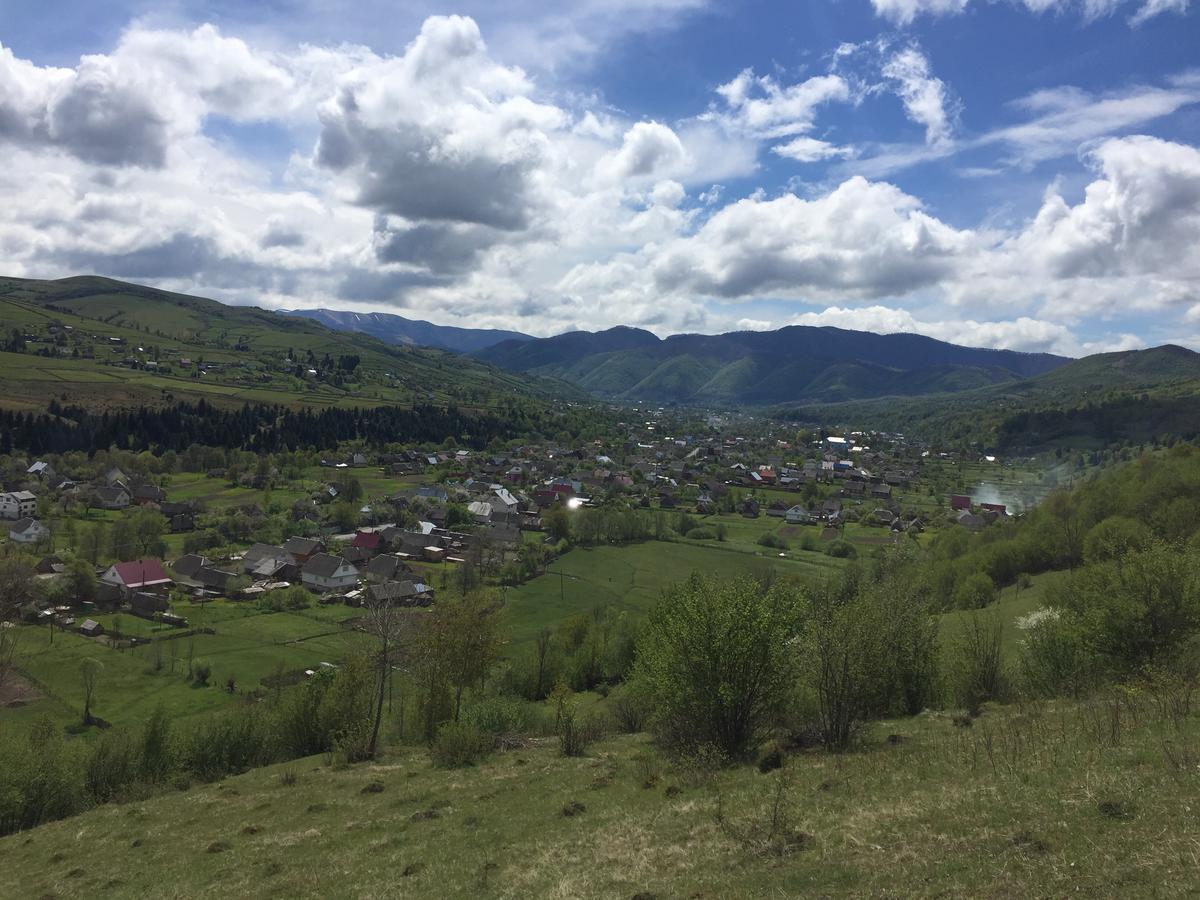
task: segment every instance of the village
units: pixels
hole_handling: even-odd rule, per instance
[[[417,606],[434,603],[439,588],[467,585],[491,580],[514,585],[538,575],[568,545],[571,514],[578,510],[624,507],[668,522],[676,539],[715,542],[705,523],[727,515],[762,524],[761,553],[788,548],[787,533],[812,528],[794,552],[816,552],[826,545],[877,544],[942,526],[976,530],[1010,514],[1008,504],[971,498],[969,479],[1014,480],[1015,513],[1047,487],[1030,473],[1017,474],[992,457],[965,461],[894,435],[813,433],[782,423],[764,425],[710,417],[703,435],[665,436],[681,424],[656,409],[640,424],[621,423],[624,438],[571,448],[550,444],[516,446],[495,452],[451,448],[361,449],[278,465],[262,458],[253,467],[213,466],[200,473],[169,472],[144,454],[96,471],[97,463],[64,459],[9,460],[0,509],[9,543],[36,554],[38,579],[68,585],[27,599],[23,618],[97,637],[105,631],[92,613],[121,611],[179,629],[189,624],[171,605],[179,600],[261,602],[273,592],[299,585],[324,604],[390,603]],[[95,578],[65,576],[71,558],[89,563]]]

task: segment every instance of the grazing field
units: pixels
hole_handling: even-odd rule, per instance
[[[137,726],[159,706],[176,721],[217,710],[235,702],[239,693],[263,688],[262,680],[283,671],[290,673],[326,662],[339,663],[368,639],[345,625],[356,613],[345,606],[316,607],[292,612],[263,612],[251,604],[216,601],[204,604],[175,603],[174,610],[190,621],[187,630],[164,626],[127,614],[94,616],[108,631],[117,628],[125,635],[152,639],[134,648],[116,649],[106,637],[88,638],[72,632],[55,632],[52,639],[46,627],[23,626],[15,664],[39,686],[46,698],[17,709],[4,709],[4,721],[15,725],[45,714],[69,727],[81,721],[82,701],[80,663],[89,657],[103,665],[92,713],[113,725]],[[208,686],[197,686],[189,676],[189,668],[203,662],[212,667]],[[232,694],[225,688],[232,677],[237,693]]]
[[[400,750],[368,765],[331,766],[318,756],[124,805],[112,805],[0,840],[0,896],[196,898],[209,897],[783,897],[787,896],[1166,897],[1194,895],[1200,839],[1195,768],[1176,762],[1200,748],[1200,722],[1194,714],[1172,723],[1159,717],[1145,697],[1125,700],[1116,734],[1094,725],[1112,715],[1110,701],[1102,696],[1081,704],[1061,702],[1027,708],[991,707],[968,729],[939,714],[876,723],[861,750],[844,755],[799,750],[768,775],[748,765],[706,773],[664,761],[644,734],[597,743],[583,758],[560,758],[552,740],[494,756],[476,768],[436,770],[420,750]]]
[[[649,541],[639,544],[573,549],[554,563],[549,572],[506,592],[507,625],[513,649],[530,643],[540,630],[605,604],[638,616],[646,614],[664,589],[687,578],[693,571],[724,577],[745,573],[761,573],[772,567],[779,576],[807,579],[837,571],[843,563],[819,553],[789,551],[786,558],[757,546],[756,551],[706,543]]]

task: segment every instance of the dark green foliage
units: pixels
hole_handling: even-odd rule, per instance
[[[784,550],[787,548],[786,542],[778,535],[773,532],[766,532],[757,539],[757,543],[761,546],[775,549]]]
[[[967,621],[952,651],[950,671],[955,702],[966,709],[970,715],[977,715],[983,702],[1004,700],[1008,691],[1002,656],[1002,622],[994,615],[974,613]]]
[[[441,725],[433,742],[430,746],[430,756],[436,766],[443,768],[461,768],[479,763],[492,751],[495,740],[494,736],[471,723],[450,721]]]
[[[822,739],[828,749],[841,751],[851,745],[863,720],[873,716],[917,713],[935,699],[937,679],[937,626],[918,562],[911,549],[903,547],[881,556],[869,571],[851,566],[839,580],[828,582],[812,594],[811,610],[799,648],[803,664],[804,680],[816,699],[816,717]]]
[[[666,592],[648,618],[638,642],[636,675],[656,707],[656,728],[665,743],[676,751],[686,752],[710,745],[731,759],[742,756],[774,721],[782,708],[795,672],[796,655],[788,645],[799,629],[803,611],[803,598],[779,583],[765,591],[757,580],[746,578],[724,583],[695,573],[687,581]]]
[[[1155,549],[1087,567],[1077,572],[1066,595],[1066,611],[1076,622],[1086,648],[1098,656],[1115,674],[1134,674],[1149,664],[1168,662],[1189,645],[1200,631],[1200,555],[1164,549]]]
[[[839,539],[831,542],[825,547],[824,552],[828,555],[835,558],[846,558],[851,559],[856,558],[858,554],[857,549],[853,544],[848,541]]]

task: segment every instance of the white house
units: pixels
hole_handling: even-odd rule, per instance
[[[32,517],[36,513],[37,499],[35,495],[27,491],[17,491],[6,493],[0,493],[0,518],[14,520]]]
[[[359,579],[359,572],[357,568],[340,557],[325,553],[317,553],[304,563],[301,573],[302,583],[311,590],[326,591],[344,590],[356,587]]]
[[[48,463],[44,461],[38,460],[28,467],[26,474],[40,479],[53,477],[55,474],[53,467]]]
[[[787,510],[785,514],[785,522],[790,525],[813,523],[814,519],[808,509],[801,505],[795,505]]]
[[[49,538],[51,533],[49,529],[37,520],[32,518],[22,518],[13,523],[8,532],[9,539],[18,543],[36,543],[42,540]]]

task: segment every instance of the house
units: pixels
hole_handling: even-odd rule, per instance
[[[130,606],[135,615],[152,619],[156,613],[166,613],[169,609],[169,605],[165,597],[157,594],[139,591],[132,594],[129,599]]]
[[[51,478],[55,475],[55,471],[49,463],[39,460],[28,467],[26,474],[41,480],[47,480]]]
[[[246,550],[242,557],[242,567],[244,572],[252,577],[265,578],[285,578],[285,570],[296,565],[291,555],[281,548],[273,545],[257,543]]]
[[[9,539],[18,543],[36,543],[49,538],[51,533],[49,529],[34,518],[22,518],[13,523],[8,532]]]
[[[187,554],[177,559],[172,567],[176,574],[185,578],[192,578],[199,569],[208,565],[208,561],[204,556],[197,554]]]
[[[369,556],[376,554],[382,551],[384,547],[384,538],[379,532],[373,531],[360,531],[356,533],[351,545],[355,549],[363,551]]]
[[[297,564],[303,565],[316,555],[325,553],[326,549],[325,543],[318,539],[298,537],[292,537],[285,542],[282,549],[291,556]]]
[[[139,560],[113,564],[101,577],[100,582],[117,588],[126,596],[135,591],[165,591],[174,583],[165,571],[160,560],[153,558],[144,558]]]
[[[878,499],[891,499],[892,491],[892,486],[888,484],[877,484],[872,486],[871,493],[872,497]]]
[[[115,466],[108,470],[105,475],[105,483],[110,486],[119,484],[123,485],[128,482],[128,477],[119,467]]]
[[[956,519],[957,524],[972,530],[976,530],[981,528],[986,524],[983,518],[972,513],[967,509],[958,512]]]
[[[369,580],[377,582],[387,582],[395,579],[397,575],[408,572],[408,568],[403,558],[393,554],[382,554],[371,559],[367,566],[366,573]]]
[[[785,522],[790,525],[809,524],[815,522],[815,517],[810,513],[808,509],[801,505],[794,505],[785,512]]]
[[[475,517],[476,521],[481,523],[485,523],[491,520],[493,509],[491,503],[484,501],[474,501],[468,504],[468,512]]]
[[[984,510],[995,513],[999,516],[1007,516],[1007,509],[1005,504],[987,503],[981,503],[980,507]]]
[[[52,555],[43,556],[35,566],[35,572],[40,575],[56,575],[63,574],[66,570],[66,566],[61,557],[52,554]]]
[[[131,496],[128,490],[121,486],[106,485],[96,488],[94,495],[96,503],[103,509],[124,509],[129,507],[131,502]]]
[[[86,619],[80,627],[80,633],[87,637],[97,637],[103,634],[104,629],[99,623],[91,619]]]
[[[377,604],[400,605],[428,605],[432,600],[433,590],[421,582],[406,581],[391,581],[378,584],[374,584],[367,588],[367,596],[370,602]]]
[[[971,500],[969,496],[963,495],[952,495],[950,499],[950,505],[952,510],[964,510],[969,511],[971,508]]]
[[[141,506],[145,506],[153,504],[159,504],[165,501],[167,494],[162,488],[152,484],[147,483],[136,486],[133,491],[132,500]]]
[[[0,493],[0,518],[14,520],[33,517],[36,512],[37,504],[37,497],[29,491],[14,491],[16,492]]]
[[[236,573],[205,565],[199,568],[192,577],[197,582],[207,590],[221,594],[226,594],[230,582],[238,577]]]
[[[306,561],[301,570],[302,583],[312,591],[332,591],[349,589],[358,585],[359,571],[356,567],[340,557],[319,551]]]

